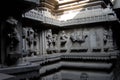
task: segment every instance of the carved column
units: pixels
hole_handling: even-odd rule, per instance
[[[42,44],[42,30],[39,34],[39,45],[40,55],[42,55],[43,51],[42,46],[43,42]]]
[[[40,48],[40,54],[43,54],[41,55],[46,54],[46,30],[42,30],[40,33],[40,45],[39,50]]]

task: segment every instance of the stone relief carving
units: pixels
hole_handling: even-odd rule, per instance
[[[86,73],[81,73],[80,78],[80,80],[88,80],[88,74]]]
[[[23,39],[26,39],[27,38],[27,34],[26,30],[27,32],[26,28],[23,28],[23,32],[22,35]]]
[[[65,32],[66,31],[62,31],[60,37],[61,46],[64,46],[67,41],[69,37],[68,36]]]
[[[14,28],[12,33],[8,34],[8,36],[10,39],[10,50],[13,51],[15,50],[18,45],[18,44],[20,41],[20,35],[17,30],[18,29]]]
[[[85,42],[85,40],[88,36],[89,35],[85,34],[79,32],[75,32],[71,34],[70,37],[71,41],[73,42],[77,42],[81,43]]]
[[[37,36],[38,36],[36,32],[34,32],[34,40],[33,43],[35,47],[37,44]]]
[[[52,31],[53,30],[49,29],[46,36],[47,41],[49,49],[50,48],[54,47],[53,46],[53,43],[52,45],[53,41]]]
[[[53,80],[59,80],[59,76],[56,74],[54,75],[53,76]]]
[[[28,48],[26,52],[27,54],[31,55],[35,55],[36,53],[36,49],[37,45],[36,47],[37,43],[37,33],[31,28],[23,28],[23,35],[24,45],[26,43],[27,44],[27,48]]]
[[[70,35],[70,40],[71,38],[72,42],[76,42],[77,38],[76,40],[76,36],[75,32]]]
[[[52,41],[53,46],[56,46],[57,36],[57,34],[53,34],[53,43]]]
[[[107,45],[112,38],[111,39],[112,35],[111,30],[106,31],[108,30],[104,30],[103,37],[104,45]]]
[[[50,29],[49,29],[46,35],[47,47],[47,52],[48,54],[55,53],[59,50],[57,50],[57,45],[58,35],[56,34],[52,34],[52,30]]]
[[[27,32],[27,39],[29,47],[32,45],[34,38],[34,32],[32,28],[29,28]]]
[[[106,49],[113,50],[113,45],[112,34],[112,30],[110,29],[106,30],[104,30],[103,37],[103,42]]]

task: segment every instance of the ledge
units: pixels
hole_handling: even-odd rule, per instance
[[[112,21],[116,21],[117,19],[116,15],[115,14],[112,10],[112,9],[106,12],[101,13],[103,14],[99,14],[95,16],[83,17],[78,18],[65,21],[61,21],[54,19],[44,16],[45,15],[39,12],[40,11],[32,10],[26,13],[25,14],[23,17],[24,18],[26,18],[34,20],[39,21],[46,24],[54,25],[60,27],[62,27],[74,25],[78,25],[87,24],[94,23],[98,22],[96,23],[101,22]],[[105,9],[101,11],[107,10],[109,9]],[[109,15],[110,14],[112,15]]]
[[[15,76],[10,75],[6,74],[0,73],[0,80],[17,80],[15,77]]]
[[[24,1],[31,2],[37,4],[39,4],[39,0],[26,0]]]
[[[86,63],[80,62],[61,62],[63,68],[64,67],[70,67],[79,68],[92,69],[110,69],[112,67],[112,63],[88,63],[84,62]]]
[[[33,64],[22,66],[17,66],[5,68],[0,68],[0,73],[12,74],[16,73],[27,72],[28,71],[39,70],[39,66],[40,68],[39,64],[37,64],[33,63]]]

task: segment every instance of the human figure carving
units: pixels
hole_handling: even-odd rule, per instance
[[[106,45],[108,41],[109,36],[107,30],[104,30],[103,37],[104,45]]]
[[[28,32],[28,39],[27,37],[28,42],[28,46],[29,44],[30,48],[32,44],[34,39],[34,31],[30,28],[29,27],[27,34]]]
[[[52,33],[51,29],[49,29],[46,37],[47,38],[48,46],[50,49],[53,45],[52,44],[53,40],[52,37],[53,39],[52,34]]]
[[[105,47],[110,50],[113,50],[113,46],[112,33],[111,29],[107,30],[104,30],[103,37],[103,42]]]
[[[65,41],[67,41],[68,37],[69,36],[65,34],[65,31],[62,31],[62,33],[60,37],[60,40]]]
[[[11,41],[11,42],[10,46],[11,50],[15,49],[20,41],[20,36],[16,28],[14,28],[12,33],[7,35],[10,37]]]
[[[29,49],[28,50],[29,54],[28,52],[29,55],[36,54],[36,52],[34,48],[35,48],[34,44],[35,38],[34,36],[35,34],[34,30],[32,28],[28,28],[27,34],[27,38],[26,38],[28,43],[28,47]],[[35,44],[36,44],[36,43],[35,42]]]
[[[64,46],[68,39],[68,34],[67,36],[63,30],[62,33],[60,36],[61,46]]]
[[[57,34],[54,34],[53,37],[53,44],[55,47],[57,39]]]

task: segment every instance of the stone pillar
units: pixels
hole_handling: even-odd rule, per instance
[[[44,56],[45,52],[45,31],[42,31],[42,53]]]
[[[88,48],[88,52],[92,51],[91,50],[90,39],[90,30],[86,29],[88,30],[87,36],[88,35],[87,43],[89,44],[87,44]]]
[[[39,47],[40,55],[42,55],[42,51],[43,53],[42,48],[42,32],[40,32],[39,35]]]
[[[96,37],[95,33],[95,29],[92,29],[90,32],[90,44],[91,52],[93,48],[97,47]]]
[[[41,55],[46,54],[46,32],[47,31],[43,30],[39,33],[39,47],[40,53]]]

